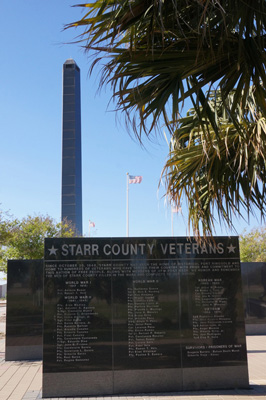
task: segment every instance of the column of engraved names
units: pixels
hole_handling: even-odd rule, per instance
[[[88,288],[90,281],[87,279],[78,280],[72,279],[66,281],[66,288],[58,290],[58,294],[63,299],[63,303],[57,304],[57,362],[80,362],[89,361],[89,356],[93,349],[91,345],[93,341],[98,340],[90,332],[90,318],[96,314],[94,307],[89,305],[90,300],[90,296],[88,296]]]
[[[225,326],[232,324],[232,321],[230,317],[224,315],[224,311],[227,305],[228,301],[224,294],[224,283],[222,278],[217,277],[217,278],[199,278],[197,284],[195,287],[195,305],[201,312],[193,315],[193,337],[196,339],[217,339],[222,336],[225,328]]]
[[[97,286],[98,279],[105,277],[111,278],[111,263],[86,262],[82,263],[71,262],[59,263],[46,263],[45,268],[45,279],[58,280],[56,286],[57,287],[56,294],[57,301],[56,308],[56,358],[57,362],[90,362],[93,354],[97,349],[99,338],[97,333],[92,325],[98,317],[97,302],[93,301],[95,286]]]
[[[161,331],[156,328],[156,321],[161,308],[158,301],[159,291],[159,287],[149,286],[155,281],[134,281],[132,288],[128,288],[128,353],[130,357],[142,357],[159,356],[163,354],[158,351],[157,340],[165,336],[165,332]],[[142,284],[145,283],[145,286],[137,284]]]

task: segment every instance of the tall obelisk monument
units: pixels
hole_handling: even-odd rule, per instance
[[[61,216],[62,222],[65,218],[73,224],[78,235],[82,235],[82,174],[81,151],[81,111],[80,88],[80,70],[73,59],[68,59],[63,65],[63,113],[62,136],[62,183],[61,206]]]

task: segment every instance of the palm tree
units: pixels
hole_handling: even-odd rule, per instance
[[[143,133],[149,136],[164,123],[172,136],[172,151],[165,170],[168,185],[167,192],[171,199],[178,202],[183,194],[188,200],[190,208],[190,219],[194,233],[199,234],[201,223],[204,234],[211,233],[213,228],[212,212],[215,204],[219,215],[227,224],[232,225],[232,212],[241,215],[241,205],[248,213],[252,211],[252,206],[257,207],[263,216],[264,204],[265,160],[262,156],[266,151],[262,137],[265,133],[264,122],[266,115],[265,33],[266,19],[266,0],[221,0],[97,0],[93,3],[80,5],[85,9],[85,17],[67,27],[85,27],[78,39],[88,51],[95,52],[91,67],[104,60],[100,85],[111,84],[117,110],[123,111],[127,122],[141,142]],[[192,101],[194,110],[186,126],[186,119],[180,119],[183,105],[186,98]],[[186,177],[179,169],[181,164],[174,164],[174,156],[188,160],[191,170]],[[252,156],[248,157],[255,148],[261,156],[258,166]],[[255,109],[255,116],[251,117],[250,90],[252,86],[252,105]],[[219,94],[219,102],[214,102],[215,92]],[[194,202],[189,200],[192,189]],[[189,126],[193,127],[193,133],[189,135]],[[220,167],[229,167],[222,173]],[[213,178],[213,188],[208,179]],[[224,130],[226,123],[231,127]],[[248,120],[248,127],[242,124]],[[196,150],[197,156],[191,151]]]
[[[200,107],[199,114],[195,108],[189,110],[186,117],[180,119],[178,127],[172,136],[170,143],[170,152],[163,173],[167,186],[167,193],[173,203],[180,204],[183,196],[187,199],[189,212],[189,221],[195,234],[211,235],[215,230],[215,212],[221,222],[225,222],[227,227],[233,229],[233,217],[253,213],[258,208],[261,212],[261,217],[265,215],[266,201],[265,197],[266,189],[266,120],[262,115],[256,104],[253,92],[253,86],[248,92],[245,111],[239,105],[232,117],[228,112],[235,97],[235,92],[229,94],[223,103],[220,89],[208,94],[209,99],[208,106],[214,112],[218,131],[218,136],[211,124],[203,107]],[[236,121],[240,129],[240,133],[235,125]]]

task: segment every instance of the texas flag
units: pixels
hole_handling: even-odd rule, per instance
[[[137,176],[129,175],[129,184],[135,183],[133,184],[140,183],[141,183],[142,179],[142,176]]]

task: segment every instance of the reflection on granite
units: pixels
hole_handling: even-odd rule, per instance
[[[241,265],[242,276],[243,290],[245,313],[245,319],[247,326],[252,325],[265,325],[265,334],[266,332],[266,263],[260,262],[242,262]]]
[[[43,311],[43,260],[9,260],[7,272],[7,303],[6,326],[6,360],[35,359],[42,357],[42,328],[43,319],[42,315]]]

